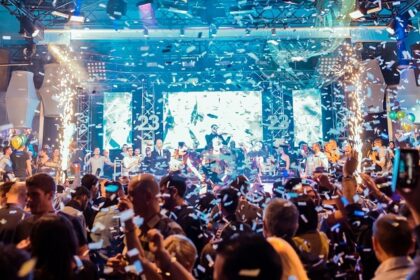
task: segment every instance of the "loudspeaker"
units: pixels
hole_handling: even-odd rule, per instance
[[[44,117],[56,117],[60,115],[61,109],[59,105],[59,90],[58,86],[60,77],[58,76],[60,64],[56,63],[51,63],[53,64],[48,64],[44,65],[44,80],[42,86],[38,92],[41,98],[44,111]]]
[[[34,75],[32,72],[22,71],[14,71],[11,78],[6,94],[6,101],[7,113],[9,121],[15,128],[31,128],[33,119],[37,108],[39,104],[39,100],[37,96],[33,80]]]
[[[0,49],[0,91],[4,92],[5,91],[6,91],[10,76],[10,67],[5,65],[8,64],[9,64],[9,51],[6,49]]]

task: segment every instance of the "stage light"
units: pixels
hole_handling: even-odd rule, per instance
[[[247,28],[246,27],[245,34],[246,36],[250,36],[251,30]]]
[[[392,19],[387,25],[386,30],[390,35],[395,35],[395,19]]]
[[[19,33],[23,35],[24,37],[28,38],[32,38],[36,40],[41,40],[43,39],[44,31],[43,26],[37,21],[32,22],[29,18],[25,16],[21,16],[19,19],[20,25],[20,29]]]
[[[107,6],[106,10],[109,16],[113,19],[119,19],[124,16],[126,15],[127,9],[127,2],[126,2],[123,0],[109,0],[107,4]]]
[[[180,37],[184,37],[185,35],[185,31],[182,27],[180,30]]]
[[[144,37],[148,37],[149,36],[149,32],[147,28],[146,27],[143,31],[143,33]]]

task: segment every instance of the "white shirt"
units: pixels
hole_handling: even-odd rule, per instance
[[[123,165],[122,174],[124,176],[128,176],[130,172],[137,172],[139,168],[139,157],[133,156],[126,156],[123,158],[122,165]]]
[[[306,175],[311,176],[317,167],[323,167],[327,172],[328,168],[328,159],[327,157],[324,153],[320,152],[316,153],[318,154],[313,154],[307,158],[305,171]]]

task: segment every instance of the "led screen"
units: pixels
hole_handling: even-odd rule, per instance
[[[109,150],[121,148],[123,144],[132,144],[132,114],[131,103],[132,97],[131,93],[123,92],[104,92],[104,107],[103,111],[104,115],[103,120],[103,128],[104,132],[103,139],[103,148]]]
[[[205,135],[211,133],[211,127],[214,123],[219,127],[218,131],[226,140],[229,136],[237,145],[242,144],[248,146],[255,141],[261,141],[263,137],[262,120],[262,101],[261,92],[257,91],[228,91],[224,92],[188,92],[164,93],[164,132],[165,144],[170,148],[176,148],[179,142],[185,142],[189,148],[204,148],[206,145]]]
[[[293,91],[293,104],[294,126],[294,133],[295,144],[296,146],[301,140],[309,144],[323,140],[322,139],[322,121],[321,100],[320,91],[316,89],[308,89],[304,90],[297,90]]]

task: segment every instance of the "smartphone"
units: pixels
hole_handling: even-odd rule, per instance
[[[417,181],[420,180],[419,152],[418,150],[412,149],[396,149],[395,154],[393,166],[392,183],[392,190],[394,193],[397,189],[407,193],[414,189],[417,185]]]

